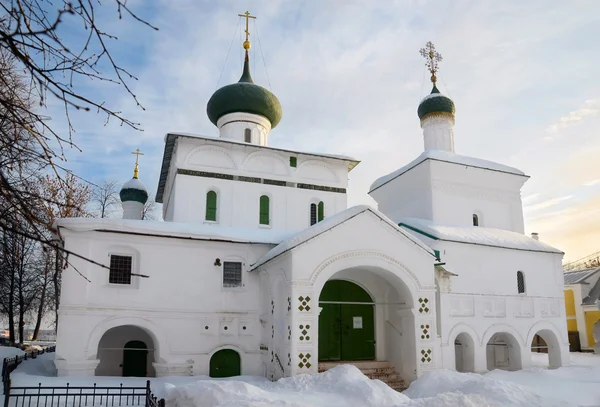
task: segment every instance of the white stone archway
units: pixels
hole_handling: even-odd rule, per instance
[[[310,304],[303,300],[300,305],[301,311],[306,309],[306,305],[311,306],[311,310],[318,306],[318,299],[326,283],[331,280],[346,280],[356,284],[365,290],[373,299],[375,308],[376,350],[376,360],[386,360],[393,364],[402,378],[407,381],[414,380],[422,367],[435,365],[433,352],[436,335],[435,320],[434,287],[422,287],[415,274],[397,260],[381,253],[358,251],[339,254],[324,261],[310,276],[310,291],[301,287],[294,289],[294,299],[306,298],[310,292]],[[318,334],[312,333],[314,339],[311,348],[300,349],[303,356],[310,350],[310,363],[315,364],[318,360]],[[318,326],[318,309],[312,321],[313,326]]]
[[[475,329],[466,323],[459,323],[452,328],[445,343],[450,354],[446,359],[445,367],[454,369],[460,372],[475,372],[482,369],[476,362],[480,355],[480,338]]]
[[[126,376],[153,377],[157,375],[154,368],[155,356],[155,343],[150,334],[140,327],[133,325],[121,325],[107,330],[99,341],[96,356],[99,361],[95,371],[95,376]],[[142,363],[141,370],[139,366],[134,366],[134,371],[127,365],[132,363],[131,358],[133,357],[133,363]]]
[[[561,336],[557,327],[551,323],[546,321],[541,321],[532,326],[529,331],[526,341],[529,350],[531,351],[536,335],[540,337],[543,341],[542,346],[546,346],[548,357],[548,367],[552,369],[560,367],[567,364],[568,360],[568,353],[569,349],[568,340],[563,336]]]

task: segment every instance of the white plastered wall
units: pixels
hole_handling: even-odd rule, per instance
[[[69,258],[72,265],[63,272],[63,285],[59,315],[56,364],[60,375],[93,375],[98,364],[98,346],[104,335],[110,328],[129,325],[139,327],[152,337],[156,349],[154,366],[157,376],[171,375],[208,374],[210,357],[219,349],[230,348],[241,354],[242,374],[263,375],[259,348],[261,327],[260,314],[259,277],[255,274],[246,272],[249,265],[269,250],[273,245],[256,244],[252,245],[137,236],[133,241],[129,235],[94,232],[73,233],[62,230],[67,249],[102,264],[108,264],[110,253],[133,255],[133,270],[149,278],[133,277],[131,286],[109,284],[107,270],[75,257]],[[223,262],[229,260],[243,262],[242,279],[244,286],[240,288],[222,288],[222,268],[214,265],[216,257]]]

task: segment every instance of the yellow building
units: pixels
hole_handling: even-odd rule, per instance
[[[569,333],[569,340],[572,351],[580,350],[588,351],[593,350],[595,343],[593,332],[595,324],[600,324],[600,311],[599,307],[600,295],[600,267],[566,272],[564,272],[564,281],[565,285],[564,289],[566,310],[567,326]]]

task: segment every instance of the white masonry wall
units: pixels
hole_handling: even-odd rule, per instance
[[[154,349],[155,360],[153,366],[158,376],[171,375],[208,375],[210,356],[224,346],[233,349],[240,353],[243,375],[262,375],[259,347],[261,326],[259,320],[260,310],[259,279],[256,274],[246,272],[248,266],[269,250],[273,245],[257,244],[242,244],[140,236],[95,232],[75,233],[60,229],[66,241],[66,249],[81,254],[96,262],[109,265],[109,254],[133,255],[133,273],[148,275],[148,279],[133,275],[131,285],[108,284],[109,271],[73,256],[69,259],[73,266],[66,269],[63,273],[56,359],[59,375],[93,375],[97,373],[115,373],[114,362],[106,361],[96,370],[99,360],[104,355],[98,353],[99,344],[104,334],[113,327],[134,326],[142,329],[154,342],[147,347]],[[216,257],[223,261],[241,261],[243,265],[242,275],[243,288],[226,288],[222,286],[223,268],[214,265]],[[114,344],[140,339],[133,334],[130,338],[123,331]]]
[[[179,169],[240,176],[257,179],[267,179],[285,182],[285,186],[193,175],[176,174],[168,181],[163,208],[165,221],[192,222],[205,222],[206,193],[211,190],[216,191],[218,197],[217,220],[216,224],[244,228],[266,228],[284,230],[300,230],[310,226],[310,204],[323,201],[326,218],[347,208],[346,193],[297,188],[298,183],[347,189],[348,177],[348,161],[271,150],[245,144],[231,144],[202,139],[195,140],[179,138],[171,169],[171,175]],[[259,225],[259,200],[261,195],[270,196],[270,226]],[[290,157],[297,157],[297,167],[290,167]]]
[[[563,291],[562,254],[536,252],[497,248],[449,242],[436,241],[430,243],[432,248],[439,250],[445,269],[458,276],[449,277],[449,288],[442,288],[439,319],[441,328],[440,333],[444,358],[443,367],[453,369],[455,365],[454,341],[459,334],[466,333],[475,341],[475,372],[487,371],[486,347],[489,340],[495,332],[507,332],[514,336],[520,345],[522,365],[527,368],[531,362],[530,348],[534,335],[540,331],[551,331],[558,341],[561,364],[568,364],[569,350]],[[517,271],[523,271],[525,279],[525,293],[519,295],[517,285]]]
[[[508,230],[523,233],[524,229],[520,189],[527,178],[522,176],[452,163],[428,159],[389,182],[369,193],[378,203],[378,209],[397,223],[404,217],[414,217],[430,220],[437,224],[471,226],[474,213],[478,215],[481,226]]]

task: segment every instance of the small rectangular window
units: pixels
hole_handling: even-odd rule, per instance
[[[251,129],[247,128],[245,130],[244,141],[247,143],[251,143]]]
[[[131,284],[132,260],[132,256],[112,255],[111,254],[110,259],[109,284],[124,284],[126,285]]]
[[[223,287],[231,288],[232,287],[242,287],[242,262],[223,262]]]
[[[295,157],[290,157],[290,167],[297,167],[297,158]]]

